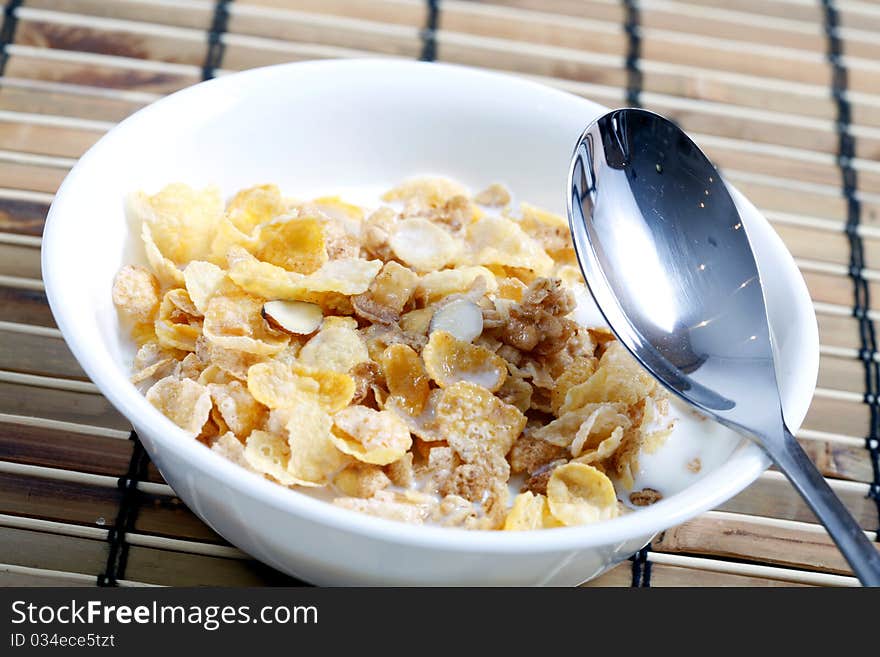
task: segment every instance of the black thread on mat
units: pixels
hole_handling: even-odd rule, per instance
[[[625,66],[627,74],[626,102],[631,107],[641,107],[640,95],[642,90],[643,76],[639,64],[641,53],[640,22],[640,9],[638,0],[623,0],[625,15],[624,29],[628,37],[627,55],[625,61]]]
[[[440,0],[427,0],[427,8],[426,25],[421,31],[421,36],[423,44],[420,59],[421,61],[432,62],[436,60],[437,45],[436,40],[436,33],[439,22],[439,4]]]
[[[21,4],[23,0],[9,0],[4,7],[3,24],[0,30],[0,76],[4,75],[5,67],[9,58],[7,47],[14,42],[15,34],[18,20],[16,12],[18,8]]]
[[[860,342],[859,357],[863,364],[865,387],[864,402],[869,406],[870,422],[865,445],[872,463],[873,479],[867,495],[876,503],[878,518],[878,529],[880,529],[880,455],[877,450],[880,439],[880,365],[877,361],[877,338],[874,323],[868,315],[871,304],[868,282],[863,275],[865,266],[864,247],[859,230],[861,215],[861,205],[858,195],[858,181],[857,172],[851,164],[855,154],[855,141],[850,131],[850,125],[852,113],[848,97],[848,71],[842,60],[843,50],[839,32],[839,16],[834,0],[821,0],[824,17],[824,29],[828,41],[827,58],[832,69],[831,94],[837,109],[836,129],[839,137],[837,160],[840,171],[842,193],[847,205],[846,233],[850,249],[849,276],[853,283],[854,293],[853,316],[858,321]]]
[[[651,563],[648,558],[650,550],[650,544],[640,550],[629,559],[632,561],[632,574],[631,587],[650,587],[651,573]]]
[[[224,54],[225,46],[222,40],[222,36],[227,30],[229,15],[228,6],[232,0],[218,0],[215,5],[212,22],[208,35],[208,48],[202,70],[202,80],[214,79],[216,70],[220,68]]]
[[[144,480],[149,459],[136,433],[133,429],[130,434],[133,447],[127,473],[118,479],[117,487],[122,491],[117,516],[108,533],[107,540],[110,546],[104,572],[97,576],[97,586],[108,587],[117,586],[118,580],[124,578],[127,562],[129,546],[125,539],[127,533],[133,531],[139,507],[139,497],[138,482]]]

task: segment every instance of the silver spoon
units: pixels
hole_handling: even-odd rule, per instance
[[[601,116],[584,131],[573,156],[569,179],[568,215],[578,259],[595,301],[619,340],[661,383],[697,409],[756,441],[782,470],[827,529],[863,585],[880,586],[880,554],[827,484],[785,425],[775,371],[772,344],[759,271],[749,241],[732,198],[713,165],[694,142],[672,122],[656,114],[638,109],[621,109]]]

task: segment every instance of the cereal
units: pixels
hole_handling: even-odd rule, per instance
[[[152,240],[161,255],[177,267],[184,266],[192,260],[205,260],[210,254],[210,247],[215,229],[223,214],[223,205],[219,190],[213,187],[198,191],[177,182],[165,187],[157,194],[151,197],[139,192],[129,199],[129,210],[144,226],[148,226]]]
[[[154,326],[155,333],[158,341],[163,347],[188,351],[194,351],[196,341],[202,333],[202,324],[201,319],[192,314],[187,313],[183,308],[194,311],[195,309],[185,290],[180,288],[167,291],[163,299]]]
[[[263,424],[268,410],[257,401],[240,381],[234,380],[227,383],[210,383],[206,385],[212,400],[220,415],[230,431],[242,439]]]
[[[659,449],[672,429],[666,395],[606,329],[581,327],[572,320],[576,295],[586,292],[564,218],[523,202],[515,215],[509,191],[496,182],[473,197],[459,184],[439,177],[406,181],[383,197],[390,205],[368,211],[332,195],[308,201],[288,201],[274,184],[241,189],[225,206],[217,190],[170,184],[153,197],[139,192],[128,199],[128,212],[143,241],[147,264],[123,266],[113,282],[112,298],[137,345],[132,380],[153,404],[192,437],[229,460],[282,486],[321,488],[337,506],[393,520],[475,530],[531,530],[595,522],[621,513],[614,485],[626,496],[636,485],[640,455]],[[644,488],[628,496],[631,505],[652,503],[654,491]],[[519,484],[521,493],[511,499],[510,486]]]
[[[384,194],[382,200],[390,202],[395,201],[411,202],[416,201],[426,207],[439,207],[454,197],[459,196],[467,196],[467,191],[459,184],[445,178],[418,178],[407,181]]]
[[[618,515],[617,497],[610,479],[597,469],[581,463],[570,463],[554,469],[547,486],[547,498],[550,511],[554,518],[567,526],[587,524],[612,518]]]
[[[312,274],[328,261],[322,222],[314,218],[296,218],[283,221],[277,221],[262,225],[257,236],[258,242],[254,254],[258,259],[289,271],[304,274]]]
[[[635,506],[649,506],[661,500],[663,496],[659,491],[651,488],[644,488],[644,489],[630,493],[629,498],[631,504]]]
[[[396,262],[392,261],[385,264],[370,286],[366,293],[353,297],[352,301],[354,309],[359,315],[372,322],[390,323],[398,321],[401,313],[413,294],[418,284],[418,276],[410,270]]]
[[[530,491],[516,495],[505,520],[503,529],[507,531],[518,531],[543,528],[545,514],[546,500],[544,495],[535,495]]]
[[[148,223],[142,223],[141,235],[147,259],[159,282],[166,286],[172,287],[184,285],[184,278],[180,269],[169,259],[164,256],[159,249],[154,240],[152,230]]]
[[[204,315],[209,301],[216,294],[222,291],[227,292],[231,291],[226,274],[221,268],[209,262],[199,261],[192,261],[184,268],[183,275],[186,289],[191,300],[200,315]]]
[[[154,318],[160,302],[159,289],[159,284],[155,276],[143,267],[127,265],[119,270],[114,280],[112,294],[113,303],[124,313],[135,322],[150,322]]]
[[[412,442],[409,430],[398,416],[388,411],[378,411],[362,406],[354,406],[342,410],[333,417],[333,442],[339,450],[354,457],[360,461],[378,465],[386,465],[399,459],[410,449]]]
[[[229,275],[232,280],[245,291],[265,299],[308,300],[310,294],[326,292],[335,292],[346,295],[352,295],[364,293],[381,267],[383,262],[377,260],[369,261],[357,258],[333,260],[327,262],[319,269],[308,275],[288,271],[270,263],[260,261],[242,248],[234,246],[228,250]]]
[[[209,416],[212,406],[210,394],[206,388],[189,379],[180,379],[174,376],[169,376],[156,382],[146,393],[146,399],[156,408],[172,421],[193,437],[198,435]]]
[[[305,344],[299,354],[299,359],[304,365],[344,373],[348,373],[351,369],[359,364],[371,359],[363,340],[356,330],[357,323],[352,318],[326,317],[320,331]]]
[[[418,416],[424,409],[430,393],[429,379],[421,359],[417,353],[410,347],[404,344],[392,344],[383,353],[381,363],[389,393],[400,399],[403,409],[411,415]]]
[[[560,409],[561,414],[579,408],[587,404],[612,401],[619,401],[628,405],[634,404],[654,391],[656,383],[652,377],[639,367],[637,363],[619,343],[613,342],[608,347],[599,362],[597,370],[583,383],[573,386],[566,395],[564,403]]]
[[[274,184],[256,186],[239,191],[230,201],[226,208],[226,216],[232,225],[245,234],[250,235],[259,224],[267,222],[284,213],[286,209],[279,188]]]
[[[419,283],[417,293],[429,303],[443,299],[450,295],[464,292],[470,288],[477,279],[481,278],[487,283],[489,293],[494,292],[497,288],[498,283],[493,273],[487,267],[461,266],[455,268],[432,272],[423,275]]]
[[[553,260],[543,249],[540,244],[533,239],[514,222],[502,217],[486,216],[467,227],[467,241],[470,252],[461,256],[459,264],[499,265],[530,270],[541,276],[549,274],[553,267]]]
[[[391,480],[379,466],[362,463],[358,462],[350,465],[337,474],[333,481],[334,486],[342,493],[351,497],[366,498],[371,497],[391,484]]]
[[[502,468],[509,469],[504,457],[522,431],[526,423],[526,418],[518,409],[503,402],[479,385],[464,381],[455,383],[444,389],[439,399],[435,413],[440,434],[446,436],[450,445],[465,463],[482,464],[493,470],[503,462]]]
[[[511,198],[508,190],[502,185],[498,183],[492,183],[485,189],[480,192],[474,197],[474,201],[482,205],[493,207],[503,207],[510,203]]]
[[[399,221],[392,229],[389,245],[394,255],[407,265],[420,272],[429,272],[441,269],[455,259],[459,251],[459,245],[448,232],[425,218],[414,217]]]
[[[210,342],[222,348],[263,356],[269,356],[280,352],[289,342],[289,336],[271,329],[260,314],[262,303],[260,299],[246,294],[236,294],[225,296],[215,296],[209,302],[205,312],[203,333]]]
[[[429,341],[422,354],[427,372],[439,386],[445,388],[457,382],[467,382],[481,386],[493,392],[501,387],[507,376],[507,368],[504,360],[484,347],[477,346],[457,339],[447,332],[438,330],[431,333]]]

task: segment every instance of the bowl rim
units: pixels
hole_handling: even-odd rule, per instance
[[[177,91],[135,112],[105,134],[78,161],[58,189],[48,213],[43,234],[42,269],[48,302],[64,339],[86,373],[112,405],[135,426],[150,426],[157,444],[245,496],[276,509],[298,515],[317,524],[379,541],[460,552],[508,554],[554,552],[604,546],[640,539],[647,540],[657,532],[679,524],[726,501],[757,479],[771,462],[761,449],[747,440],[736,449],[731,458],[720,467],[678,493],[655,504],[614,519],[585,526],[557,528],[552,531],[504,532],[406,524],[348,510],[284,487],[244,469],[194,440],[146,401],[133,384],[119,385],[119,375],[103,365],[79,341],[85,321],[64,300],[64,288],[76,279],[49,265],[55,258],[55,253],[65,245],[58,235],[69,191],[108,144],[120,140],[178,104],[189,102],[209,86],[234,88],[238,84],[283,76],[289,73],[327,75],[339,71],[386,75],[405,70],[425,75],[432,71],[448,76],[466,76],[490,84],[516,86],[524,93],[540,94],[548,100],[582,101],[585,107],[603,108],[596,103],[533,81],[505,74],[453,64],[381,58],[337,60],[317,60],[274,65],[226,75]],[[774,232],[783,253],[784,267],[794,274],[794,302],[813,306],[806,285],[790,254]],[[818,371],[818,333],[814,326],[815,368],[811,367],[812,395]],[[762,221],[767,219],[746,200]]]

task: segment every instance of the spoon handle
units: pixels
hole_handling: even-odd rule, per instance
[[[859,525],[833,491],[787,428],[784,426],[784,441],[766,441],[764,447],[775,462],[791,482],[825,527],[858,578],[864,586],[880,587],[880,551],[866,536]]]

